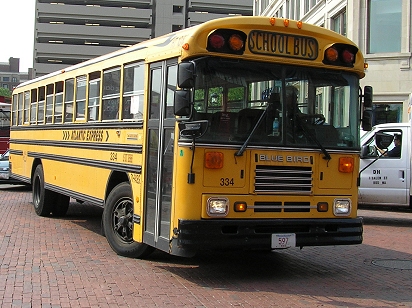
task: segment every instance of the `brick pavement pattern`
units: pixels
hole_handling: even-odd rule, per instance
[[[412,212],[387,210],[375,211],[368,209],[360,210],[359,215],[365,217],[364,244],[349,246],[296,248],[268,253],[256,252],[203,252],[193,258],[179,258],[157,251],[144,260],[120,257],[113,252],[100,232],[101,209],[72,201],[67,216],[63,219],[38,217],[35,213],[31,201],[31,191],[23,186],[0,186],[0,307],[186,307],[412,307]]]

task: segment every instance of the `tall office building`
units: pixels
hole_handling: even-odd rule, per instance
[[[36,0],[35,38],[34,47],[34,71],[36,76],[40,76],[121,48],[174,31],[201,23],[212,19],[234,15],[253,15],[253,0],[205,0],[201,1],[189,0],[59,0]]]

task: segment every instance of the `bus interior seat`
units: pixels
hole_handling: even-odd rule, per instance
[[[316,137],[322,144],[327,145],[334,146],[338,143],[340,139],[340,135],[338,130],[332,125],[325,124],[323,125],[312,125],[311,129]]]
[[[210,131],[212,132],[226,134],[230,134],[234,132],[236,123],[236,114],[232,112],[219,112],[221,111],[214,113],[211,118],[210,125]]]
[[[249,134],[252,130],[254,126],[257,122],[264,111],[265,110],[259,109],[246,108],[241,110],[240,109],[238,116],[238,134]],[[259,128],[258,126],[258,131],[264,130],[266,126],[262,122]]]

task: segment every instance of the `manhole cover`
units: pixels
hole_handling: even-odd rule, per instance
[[[412,270],[412,260],[389,259],[378,259],[376,260],[372,260],[372,264],[383,267],[397,269],[408,270]]]

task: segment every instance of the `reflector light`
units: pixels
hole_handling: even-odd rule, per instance
[[[190,44],[186,43],[182,46],[182,49],[187,50],[189,50],[189,45]]]
[[[325,56],[328,61],[332,61],[333,62],[337,60],[338,58],[338,52],[335,48],[331,47],[327,49],[325,53]]]
[[[352,53],[348,50],[344,50],[342,54],[342,58],[344,62],[350,64],[354,62],[354,54]]]
[[[327,212],[328,210],[328,203],[326,202],[318,202],[317,207],[318,212]]]
[[[229,44],[230,48],[236,51],[242,50],[244,43],[242,39],[239,35],[235,34],[229,38]]]
[[[275,24],[276,18],[272,17],[271,19],[270,17],[270,23],[273,27]]]
[[[223,47],[225,43],[225,40],[223,36],[216,34],[214,34],[209,37],[209,41],[212,47],[218,49]]]
[[[224,156],[222,152],[208,152],[206,153],[205,154],[205,168],[210,169],[219,169],[223,168],[223,160]]]
[[[302,21],[298,21],[297,24],[298,29],[301,29],[302,28],[303,22]]]
[[[353,172],[354,168],[354,161],[352,157],[340,157],[339,160],[339,169],[338,167],[339,172],[345,173],[349,173]]]
[[[234,207],[234,211],[237,212],[245,212],[247,210],[247,206],[246,202],[241,201],[237,201],[236,203],[235,201]]]
[[[284,19],[284,26],[287,27],[289,26],[289,21],[290,23],[289,19]]]

